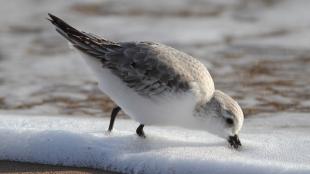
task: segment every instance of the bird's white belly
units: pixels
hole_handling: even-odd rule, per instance
[[[195,105],[195,98],[191,93],[187,93],[181,94],[177,96],[168,94],[164,96],[159,96],[150,98],[141,96],[132,89],[126,86],[126,85],[120,78],[115,75],[108,69],[102,68],[101,63],[94,59],[87,56],[86,60],[92,69],[95,73],[98,79],[99,83],[99,88],[106,94],[118,105],[119,105],[126,114],[133,119],[142,124],[149,125],[171,125],[182,126],[189,123],[193,116],[193,112]]]

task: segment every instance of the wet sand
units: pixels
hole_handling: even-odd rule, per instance
[[[116,174],[116,173],[93,169],[87,168],[80,168],[70,167],[56,166],[39,164],[27,163],[18,162],[6,161],[0,161],[0,173],[3,174],[9,173],[20,174],[25,174],[23,173],[32,174],[60,174]]]

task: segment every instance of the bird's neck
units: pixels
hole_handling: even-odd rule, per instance
[[[202,130],[207,131],[211,133],[215,133],[214,130],[214,124],[217,124],[217,120],[218,118],[217,113],[219,108],[218,103],[218,102],[212,99],[207,102],[208,103],[200,104],[202,103],[197,104],[194,110],[193,115],[191,118],[190,116],[188,121],[187,119],[186,125],[183,126],[186,127],[190,129]]]

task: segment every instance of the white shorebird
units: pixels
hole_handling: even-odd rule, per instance
[[[150,42],[113,42],[92,34],[79,31],[69,25],[54,15],[49,14],[51,23],[55,25],[57,31],[64,37],[81,53],[83,57],[97,76],[99,83],[99,88],[113,100],[118,106],[112,110],[109,131],[112,131],[115,118],[118,112],[122,110],[133,119],[140,123],[139,127],[135,131],[141,137],[145,137],[143,129],[144,125],[173,126],[178,126],[191,129],[204,130],[223,138],[227,139],[230,145],[235,148],[239,148],[241,145],[238,134],[243,124],[243,113],[238,103],[225,93],[215,89],[213,80],[205,66],[195,58],[175,49],[162,44]]]

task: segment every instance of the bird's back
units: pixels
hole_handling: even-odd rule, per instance
[[[106,68],[123,81],[127,86],[135,91],[142,96],[151,98],[155,96],[159,96],[168,93],[180,93],[190,91],[194,92],[196,94],[197,100],[205,101],[210,99],[214,91],[214,83],[208,71],[201,62],[189,55],[168,46],[151,42],[128,42],[120,43],[112,42],[92,34],[79,31],[69,25],[60,19],[50,14],[51,21],[56,27],[57,31],[72,43],[72,45],[90,58],[100,63],[102,68]]]
[[[148,77],[149,78],[157,81],[157,83],[161,83],[168,88],[165,90],[160,90],[157,92],[176,92],[192,90],[194,92],[198,95],[202,97],[201,100],[209,100],[213,94],[214,88],[214,84],[212,78],[209,73],[205,66],[199,61],[191,56],[185,53],[168,46],[161,44],[150,42],[140,42],[136,43],[122,43],[121,46],[124,45],[123,56],[121,56],[124,61],[130,61],[130,65],[122,68],[131,72],[135,72],[134,77],[140,77],[139,80],[144,80]],[[121,78],[125,79],[130,76],[122,77]],[[139,83],[135,83],[141,86],[141,81]],[[121,72],[120,68],[116,71]],[[132,67],[133,64],[136,67]],[[142,92],[148,92],[147,90]]]

